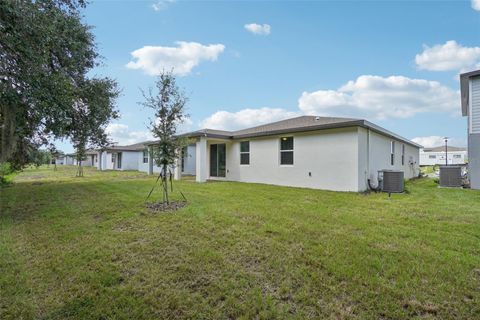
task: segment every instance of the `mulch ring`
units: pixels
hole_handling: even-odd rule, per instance
[[[154,213],[167,212],[171,212],[176,211],[186,206],[188,202],[184,201],[171,201],[167,204],[166,202],[155,202],[147,203],[146,206],[148,209]]]

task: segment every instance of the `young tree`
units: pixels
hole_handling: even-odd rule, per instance
[[[158,92],[154,94],[151,89],[146,93],[142,91],[145,101],[140,104],[154,110],[155,118],[150,120],[150,129],[154,137],[158,139],[158,143],[153,148],[153,158],[155,162],[161,169],[159,177],[162,181],[163,199],[164,203],[169,203],[168,182],[168,177],[172,175],[170,169],[175,166],[181,150],[184,145],[184,140],[176,137],[178,127],[188,116],[185,109],[187,98],[182,90],[180,90],[176,84],[176,80],[172,72],[167,72],[163,71],[159,76],[156,82],[156,88]]]
[[[48,145],[52,138],[71,138],[74,125],[77,106],[83,103],[83,93],[96,81],[110,84],[114,80],[89,78],[88,71],[98,65],[98,55],[91,27],[83,23],[80,12],[85,6],[85,0],[2,0],[0,7],[0,163],[9,161],[14,168],[18,169],[29,162],[29,153],[43,145]],[[113,86],[103,85],[99,87],[98,94],[109,96]]]

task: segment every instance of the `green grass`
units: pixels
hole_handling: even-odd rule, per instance
[[[0,190],[0,319],[229,319],[277,319],[342,318],[347,319],[452,318],[474,319],[480,316],[480,192],[471,190],[441,189],[429,178],[408,182],[409,193],[400,195],[343,193],[231,182],[196,184],[190,180],[175,183],[174,188],[183,192],[190,202],[187,207],[174,213],[152,214],[145,209],[144,200],[155,179],[138,172],[99,172],[88,168],[83,178],[74,178],[75,168],[60,167],[55,173],[52,168],[29,169],[15,177],[14,184]]]

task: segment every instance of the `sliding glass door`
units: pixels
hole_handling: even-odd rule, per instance
[[[215,177],[226,177],[226,144],[211,144],[210,147],[210,176]]]

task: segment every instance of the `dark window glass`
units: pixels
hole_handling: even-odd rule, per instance
[[[122,153],[118,153],[117,158],[117,168],[120,169],[122,168]]]
[[[225,177],[226,175],[226,144],[219,144],[218,147],[218,176],[221,177]]]
[[[249,141],[244,141],[240,142],[240,164],[243,165],[249,165],[250,163],[250,159],[249,155],[250,155]]]
[[[148,150],[144,150],[143,153],[143,163],[148,163]]]
[[[210,176],[216,177],[217,175],[218,177],[218,157],[217,144],[214,144],[210,145]]]
[[[240,144],[240,152],[249,152],[249,141],[242,141]]]
[[[293,137],[282,137],[281,140],[281,144],[280,149],[283,150],[293,150],[294,148],[294,146]]]
[[[293,151],[282,151],[281,154],[281,165],[293,165],[294,161],[292,160],[294,159],[293,155]]]
[[[294,144],[293,137],[284,137],[280,138],[280,164],[283,165],[293,165],[293,160],[294,156],[293,154]]]
[[[187,147],[183,147],[185,148],[182,148],[181,155],[181,172],[184,172],[185,162],[185,158],[187,154]]]
[[[214,144],[210,146],[210,176],[215,177],[226,177],[226,144]]]
[[[391,156],[390,158],[391,164],[393,167],[395,160],[394,160],[395,158],[395,142],[393,141],[391,141]]]
[[[244,165],[248,165],[250,161],[249,160],[249,155],[251,154],[247,153],[241,153],[240,156],[240,164]]]

